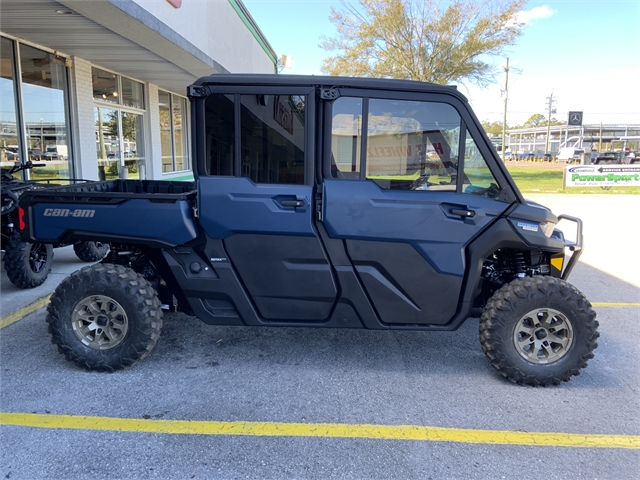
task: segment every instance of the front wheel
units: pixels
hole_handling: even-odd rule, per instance
[[[16,287],[25,289],[36,287],[44,283],[50,272],[53,259],[53,247],[49,244],[22,242],[18,231],[12,233],[8,240],[5,252],[4,263],[8,278]]]
[[[502,375],[512,382],[535,386],[557,385],[579,374],[593,354],[598,338],[596,314],[582,293],[565,281],[551,277],[527,277],[517,279],[505,285],[492,296],[485,307],[480,322],[480,339],[483,350],[492,366]]]
[[[161,305],[156,292],[148,281],[131,269],[111,264],[96,264],[84,268],[67,277],[57,288],[51,298],[47,318],[52,341],[67,359],[88,370],[113,371],[132,365],[149,354],[158,340],[162,326],[162,316]]]

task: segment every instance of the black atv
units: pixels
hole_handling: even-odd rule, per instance
[[[33,288],[42,284],[47,278],[50,271],[53,257],[53,247],[65,246],[61,244],[30,243],[21,240],[17,226],[21,220],[18,217],[18,198],[26,190],[45,188],[51,184],[23,180],[13,175],[19,172],[43,165],[28,162],[23,164],[17,164],[10,168],[2,169],[1,198],[1,237],[2,257],[9,280],[16,286],[20,288]],[[81,260],[87,262],[96,262],[105,257],[109,251],[109,244],[97,242],[79,242],[74,244],[74,251]]]

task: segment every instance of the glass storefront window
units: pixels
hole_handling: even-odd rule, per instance
[[[145,175],[141,171],[144,167],[145,163],[144,140],[143,134],[144,130],[143,121],[143,115],[129,112],[122,112],[121,120],[122,124],[123,152],[123,160],[128,172],[128,178],[144,178]]]
[[[129,107],[132,107],[140,109],[144,109],[144,97],[143,84],[124,77],[121,78],[122,92],[122,105]]]
[[[161,143],[162,171],[163,173],[173,171],[173,152],[171,130],[171,112],[170,108],[171,96],[168,92],[159,91],[159,107],[160,129]]]
[[[186,122],[186,99],[173,95],[172,94],[173,114],[173,126],[174,134],[175,156],[175,170],[179,171],[187,168],[186,162],[188,157],[187,138],[184,126]]]
[[[144,85],[131,79],[94,67],[92,71],[94,100],[95,100],[96,141],[99,175],[99,179],[126,178],[145,178],[144,131]],[[128,109],[136,109],[141,111],[130,111]]]
[[[117,83],[117,76],[113,73],[93,67],[92,70],[92,77],[93,95],[94,99],[106,102],[115,103],[119,103],[118,96],[119,98]]]
[[[46,178],[70,178],[70,153],[66,107],[67,101],[67,72],[63,59],[58,59],[51,54],[26,45],[20,45],[20,61],[22,76],[22,104],[26,133],[27,145],[30,157],[41,158],[47,162],[47,167],[33,169],[30,173],[31,179]]]
[[[159,109],[162,158],[162,169],[163,173],[186,170],[189,168],[189,156],[188,135],[186,126],[187,118],[187,112],[186,99],[182,97],[159,90]]]
[[[118,110],[99,107],[95,107],[96,141],[99,177],[100,180],[107,180],[119,178],[120,174],[120,158]]]
[[[14,63],[13,46],[11,41],[1,37],[0,54],[0,103],[1,107],[0,112],[0,166],[4,168],[13,166],[15,162],[20,160],[21,156],[18,138],[14,85],[14,71],[13,67]]]

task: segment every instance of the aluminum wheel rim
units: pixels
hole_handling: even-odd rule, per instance
[[[107,350],[115,347],[121,343],[127,335],[128,327],[128,318],[122,306],[116,301],[108,296],[98,295],[93,295],[80,300],[73,309],[72,322],[73,331],[77,338],[85,345],[94,350]]]
[[[556,362],[566,355],[573,342],[573,329],[571,323],[566,316],[557,310],[546,308],[541,308],[530,311],[519,320],[514,331],[513,341],[519,354],[528,361],[535,364],[548,364]]]

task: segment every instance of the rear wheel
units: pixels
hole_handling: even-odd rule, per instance
[[[74,252],[78,257],[81,260],[85,262],[96,262],[101,260],[108,254],[110,247],[108,243],[96,242],[80,242],[73,245]]]
[[[568,380],[586,366],[588,359],[593,358],[593,351],[597,346],[598,337],[596,315],[589,302],[576,288],[564,281],[553,277],[528,277],[514,280],[494,293],[485,307],[480,322],[480,337],[482,348],[490,362],[500,374],[515,383],[536,386],[556,385]]]
[[[17,288],[33,288],[39,286],[46,280],[51,269],[53,257],[53,247],[49,244],[23,242],[20,238],[19,232],[14,232],[10,237],[5,250],[4,265],[9,279]]]
[[[68,277],[58,286],[51,298],[47,318],[52,341],[67,359],[88,370],[113,371],[132,365],[149,354],[158,340],[162,326],[162,316],[161,305],[154,290],[148,281],[134,271],[119,265],[107,264],[98,264],[81,269]]]

